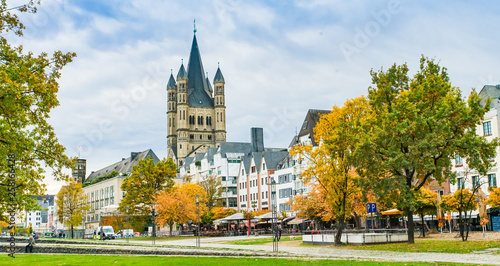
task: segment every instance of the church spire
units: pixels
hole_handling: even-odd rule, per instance
[[[190,54],[187,72],[188,85],[187,83],[189,103],[191,106],[208,107],[213,106],[213,101],[208,93],[210,90],[206,81],[205,73],[202,62],[200,52],[198,46],[196,35],[194,35]]]

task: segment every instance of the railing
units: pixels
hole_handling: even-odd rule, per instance
[[[406,229],[368,229],[364,230],[342,230],[341,242],[348,244],[359,244],[357,245],[374,244],[387,243],[404,242],[408,241]],[[309,244],[329,245],[334,243],[337,230],[308,230],[303,233],[303,242]]]

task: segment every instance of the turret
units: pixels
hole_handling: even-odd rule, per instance
[[[214,98],[214,104],[216,116],[215,123],[215,131],[216,143],[218,144],[222,142],[226,141],[226,133],[225,128],[226,130],[225,107],[225,82],[224,78],[220,69],[220,65],[219,64],[216,74],[214,78],[214,85],[215,89]]]
[[[167,145],[171,147],[175,147],[177,142],[176,135],[176,121],[177,89],[177,85],[174,78],[171,69],[171,74],[169,80],[167,84]]]

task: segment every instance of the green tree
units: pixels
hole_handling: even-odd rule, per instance
[[[125,178],[121,186],[122,191],[126,192],[124,197],[119,205],[119,210],[121,213],[125,213],[127,205],[129,208],[129,213],[134,213],[138,215],[150,215],[151,211],[151,204],[159,191],[171,189],[174,184],[173,178],[176,176],[176,166],[172,159],[164,159],[155,164],[152,158],[148,157],[147,159],[139,160],[138,165],[134,166],[131,175]]]
[[[371,71],[373,87],[369,87],[368,98],[371,110],[365,121],[365,128],[356,151],[358,160],[358,173],[368,178],[375,192],[380,196],[380,191],[389,189],[400,190],[400,203],[406,210],[408,217],[408,243],[414,243],[414,234],[413,213],[415,209],[413,202],[414,194],[431,180],[442,182],[449,176],[451,183],[455,182],[455,174],[451,173],[451,161],[456,154],[468,159],[469,166],[484,176],[491,165],[489,158],[493,158],[498,142],[498,138],[489,142],[483,137],[477,135],[475,129],[480,123],[489,105],[489,100],[484,107],[479,104],[481,100],[474,90],[470,93],[467,101],[463,99],[459,88],[452,86],[446,68],[441,67],[431,59],[422,56],[419,70],[411,79],[406,63],[399,66],[395,64],[386,71]]]
[[[298,145],[291,152],[292,155],[307,156],[310,166],[301,175],[307,182],[314,177],[318,184],[319,192],[324,195],[325,201],[332,209],[336,220],[336,226],[335,245],[340,245],[341,236],[346,222],[350,218],[354,208],[354,198],[359,195],[361,190],[357,183],[358,176],[355,172],[354,164],[356,158],[354,152],[358,142],[360,125],[368,110],[366,98],[361,97],[346,101],[343,107],[334,106],[331,112],[322,116],[319,122],[314,129],[316,139],[320,140],[319,148],[313,149],[311,145],[302,146]]]
[[[222,194],[222,189],[223,189],[221,181],[216,175],[209,175],[207,178],[199,182],[199,184],[203,189],[206,193],[206,203],[209,213],[217,204],[221,205],[220,202],[220,198]]]
[[[58,219],[71,229],[71,238],[75,237],[74,236],[74,227],[82,224],[82,219],[85,211],[89,211],[90,207],[87,203],[87,197],[83,193],[82,184],[76,182],[70,179],[69,183],[61,188],[57,195],[56,203],[57,205],[57,211]]]
[[[12,8],[8,7],[6,0],[1,0],[0,5],[0,127],[0,189],[0,213],[5,213],[11,200],[8,194],[9,186],[8,182],[9,176],[5,173],[9,172],[7,160],[8,155],[15,154],[16,162],[16,188],[15,205],[18,210],[35,210],[37,205],[36,201],[28,196],[33,195],[43,195],[46,188],[44,181],[45,166],[52,168],[56,179],[61,180],[68,177],[62,172],[63,168],[72,168],[72,162],[64,153],[65,149],[58,141],[53,128],[48,121],[50,111],[59,105],[57,98],[59,86],[57,81],[61,74],[60,70],[76,56],[73,52],[64,54],[60,51],[55,51],[51,57],[46,52],[36,55],[31,52],[24,51],[22,46],[11,46],[6,37],[15,38],[22,35],[25,28],[16,13],[23,12],[35,13],[38,1],[29,1],[28,4]],[[6,35],[10,30],[14,35]]]

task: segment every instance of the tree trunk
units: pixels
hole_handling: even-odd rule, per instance
[[[71,236],[72,240],[74,237],[74,233],[72,232],[74,232],[73,227],[73,225],[71,225]]]
[[[424,214],[422,213],[420,214],[421,220],[422,224],[421,222],[422,231],[422,235],[425,239],[425,231],[424,218]]]
[[[407,221],[408,230],[407,235],[408,233],[408,243],[410,244],[414,244],[414,229],[413,216],[413,212],[410,207],[407,207],[408,223]]]
[[[338,218],[337,225],[337,233],[336,231],[334,242],[335,246],[337,246],[341,245],[341,238],[343,230],[345,223],[344,215],[340,215],[342,216]]]
[[[462,241],[465,241],[464,228],[463,220],[462,217],[462,213],[460,209],[459,212],[459,225],[460,235],[462,239]]]
[[[169,225],[170,231],[169,235],[171,236],[169,237],[172,237],[173,225],[173,223],[170,223]]]

